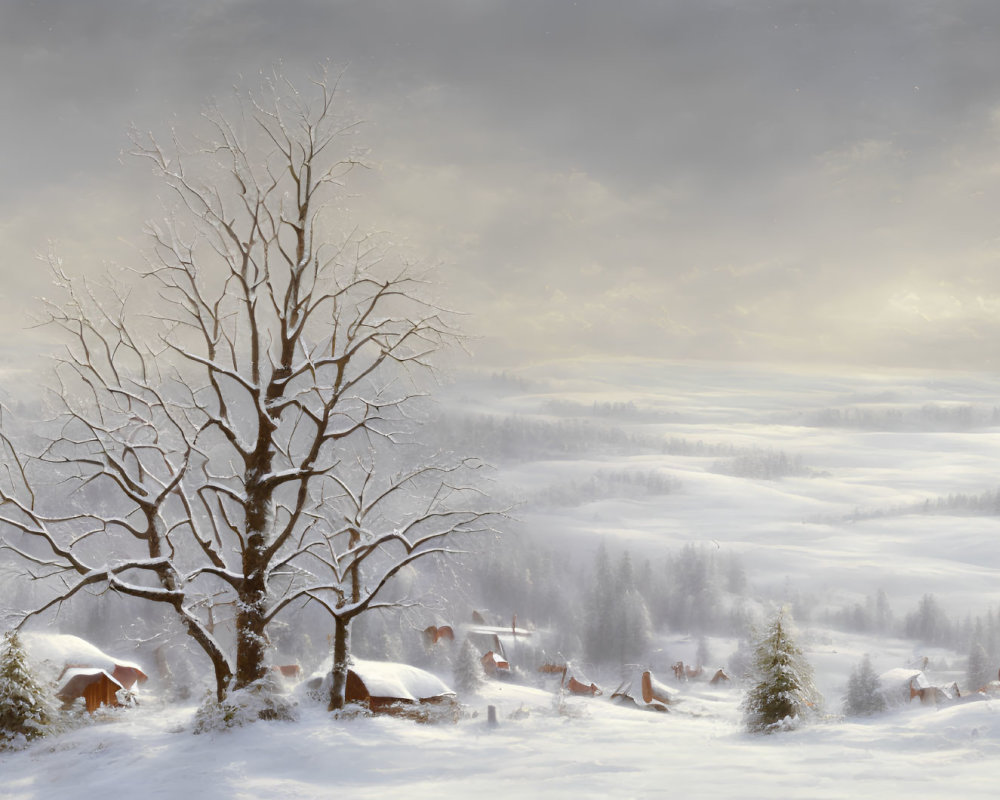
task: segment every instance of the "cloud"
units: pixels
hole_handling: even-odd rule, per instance
[[[479,0],[292,2],[277,4],[256,0],[154,2],[9,0],[0,16],[0,101],[9,120],[8,158],[0,162],[0,240],[7,302],[27,305],[42,283],[25,267],[50,237],[63,240],[67,262],[89,270],[116,251],[118,239],[140,240],[141,217],[155,212],[156,185],[134,165],[118,163],[127,127],[190,130],[203,104],[279,61],[298,78],[323,60],[348,67],[342,90],[351,108],[370,121],[364,130],[376,169],[360,177],[345,220],[387,228],[412,252],[442,263],[452,303],[469,310],[480,353],[499,363],[587,351],[703,357],[916,362],[935,352],[943,365],[982,366],[990,361],[991,312],[1000,302],[996,210],[1000,205],[1000,52],[991,36],[1000,22],[1000,5],[984,0],[836,4],[718,0],[613,5],[597,0],[520,3]]]

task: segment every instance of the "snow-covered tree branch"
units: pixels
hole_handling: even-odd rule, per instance
[[[434,353],[460,338],[451,313],[433,298],[427,277],[386,246],[381,236],[342,227],[335,205],[350,173],[363,164],[353,139],[358,123],[337,113],[337,78],[323,75],[306,91],[298,91],[279,75],[269,75],[258,91],[239,95],[237,112],[206,111],[207,137],[189,144],[132,131],[133,155],[146,162],[171,193],[164,220],[148,225],[151,249],[145,264],[99,283],[73,278],[55,258],[51,262],[59,297],[46,303],[47,321],[65,336],[66,350],[56,369],[59,417],[44,446],[35,454],[5,438],[15,456],[1,500],[4,526],[18,537],[6,545],[26,563],[62,580],[48,607],[91,585],[174,608],[188,632],[214,662],[219,696],[263,678],[267,669],[268,623],[293,604],[327,596],[339,623],[366,611],[397,572],[422,556],[449,551],[452,536],[491,530],[491,517],[470,478],[480,466],[473,462],[409,466],[401,448],[415,437],[410,407],[434,379]],[[230,653],[213,637],[212,603],[235,607],[235,644]]]

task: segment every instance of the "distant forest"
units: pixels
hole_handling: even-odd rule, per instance
[[[1000,426],[1000,406],[980,406],[965,404],[925,404],[918,407],[864,406],[852,406],[844,408],[829,408],[804,415],[800,423],[811,427],[832,428],[843,428],[880,431],[958,431]]]
[[[869,509],[856,509],[841,519],[848,521],[855,521],[912,515],[986,516],[1000,516],[1000,487],[996,490],[988,490],[981,493],[955,493],[926,499],[920,502]]]
[[[710,471],[733,476],[771,480],[787,477],[802,477],[816,474],[803,464],[801,457],[766,448],[737,446],[730,444],[626,432],[622,428],[589,419],[550,419],[520,415],[498,416],[450,412],[430,420],[429,428],[436,444],[446,451],[462,447],[495,464],[523,463],[538,460],[576,459],[582,456],[664,454],[715,459]],[[659,488],[669,490],[669,485],[663,484]]]

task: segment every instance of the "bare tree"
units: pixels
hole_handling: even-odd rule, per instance
[[[173,609],[189,636],[212,662],[220,698],[234,673],[225,651],[197,613],[199,594],[191,592],[175,553],[171,532],[188,519],[180,485],[191,463],[193,430],[184,410],[165,399],[152,355],[133,330],[136,321],[129,316],[125,288],[109,280],[96,283],[70,279],[56,258],[50,257],[55,286],[64,302],[46,301],[47,320],[65,334],[65,351],[56,360],[54,400],[60,413],[33,453],[0,430],[5,450],[8,480],[0,488],[0,523],[22,535],[17,545],[5,540],[2,546],[20,556],[34,579],[56,579],[58,588],[49,600],[22,616],[22,623],[84,592],[110,590],[139,599],[165,604]]]
[[[174,197],[165,220],[148,228],[154,245],[148,262],[135,272],[135,286],[105,285],[103,296],[55,271],[67,299],[49,308],[50,319],[68,333],[71,343],[61,374],[62,427],[33,459],[13,458],[10,485],[2,494],[3,522],[21,536],[11,547],[34,568],[36,577],[57,576],[64,581],[47,608],[93,586],[172,606],[215,666],[219,694],[246,686],[266,674],[267,625],[281,611],[306,598],[325,603],[344,623],[378,603],[375,598],[392,576],[416,558],[439,550],[448,535],[484,528],[488,513],[450,503],[465,491],[442,478],[423,507],[399,528],[382,528],[390,502],[468,465],[420,468],[385,481],[372,454],[389,449],[392,472],[391,452],[412,426],[407,410],[425,390],[436,351],[457,338],[450,314],[432,301],[424,277],[382,245],[380,237],[354,231],[334,239],[335,202],[360,159],[350,143],[357,124],[336,114],[337,81],[323,76],[302,94],[278,75],[269,78],[260,92],[243,95],[235,116],[212,110],[204,116],[212,134],[197,148],[133,133],[134,154],[149,163]],[[77,482],[78,494],[52,493],[69,511],[55,514],[36,489],[33,475],[45,467]],[[213,597],[236,603],[235,640],[232,657],[215,639],[209,615]],[[137,541],[143,552],[111,562],[100,556]],[[373,584],[363,586],[365,566],[385,563]]]
[[[350,622],[367,611],[409,606],[413,600],[390,595],[386,590],[399,571],[421,558],[458,552],[453,542],[460,536],[494,531],[493,522],[503,514],[489,509],[474,474],[484,466],[476,459],[466,459],[447,465],[426,465],[395,473],[378,469],[378,456],[374,447],[358,456],[352,468],[329,475],[341,492],[337,505],[341,513],[340,526],[326,529],[323,535],[287,557],[287,561],[310,574],[305,584],[271,607],[269,619],[292,605],[317,602],[333,617],[335,628],[331,689],[329,703],[331,711],[344,707],[346,679],[350,660]],[[337,521],[328,517],[326,524]]]

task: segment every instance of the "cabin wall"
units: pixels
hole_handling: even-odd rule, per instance
[[[117,687],[106,679],[102,679],[93,683],[86,687],[83,694],[88,712],[93,712],[102,705],[106,705],[112,707],[116,707],[120,705],[116,695]]]

